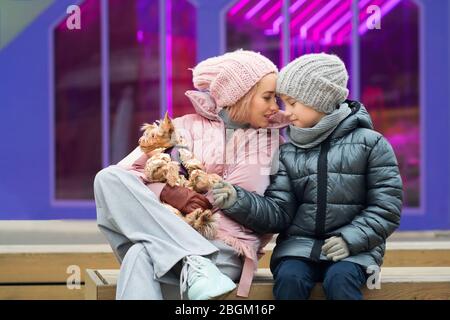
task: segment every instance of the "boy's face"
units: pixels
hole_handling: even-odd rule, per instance
[[[293,125],[302,128],[310,128],[315,126],[326,114],[315,110],[301,103],[293,98],[286,95],[280,95],[281,98],[285,106],[286,115],[291,119]]]

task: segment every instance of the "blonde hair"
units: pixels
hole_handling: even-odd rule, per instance
[[[232,121],[244,124],[248,122],[250,118],[251,108],[251,103],[256,93],[258,86],[257,82],[246,94],[233,105],[228,107],[225,107],[228,112],[229,116]]]

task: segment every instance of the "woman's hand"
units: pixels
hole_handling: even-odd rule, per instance
[[[188,214],[195,210],[199,208],[203,210],[212,209],[212,205],[205,196],[187,188],[178,186],[171,187],[170,185],[166,184],[162,190],[160,196],[160,200],[168,204],[177,209],[184,215]]]
[[[233,185],[227,182],[223,181],[217,183],[213,185],[213,193],[214,201],[213,205],[218,207],[222,209],[226,209],[231,207],[237,200],[237,193]]]

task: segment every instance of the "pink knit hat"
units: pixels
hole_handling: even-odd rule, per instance
[[[205,91],[209,91],[211,96],[213,97],[218,107],[230,106],[234,104],[241,98],[258,82],[266,75],[270,73],[278,73],[278,69],[269,59],[258,53],[241,49],[216,57],[209,58],[199,63],[193,70],[193,85],[198,90]]]

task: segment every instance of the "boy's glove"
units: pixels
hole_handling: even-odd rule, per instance
[[[168,204],[177,209],[184,215],[188,214],[195,210],[199,208],[203,210],[212,209],[212,205],[205,196],[194,191],[184,187],[178,186],[171,187],[170,185],[166,184],[162,190],[160,196],[160,200]]]
[[[349,256],[350,252],[349,251],[348,246],[344,239],[340,237],[333,236],[325,240],[325,244],[322,247],[322,252],[326,255],[328,259],[332,260],[335,262],[343,259]]]
[[[213,193],[214,201],[213,205],[219,208],[224,209],[230,208],[237,200],[237,193],[233,185],[227,182],[223,181],[217,183],[213,185]]]

